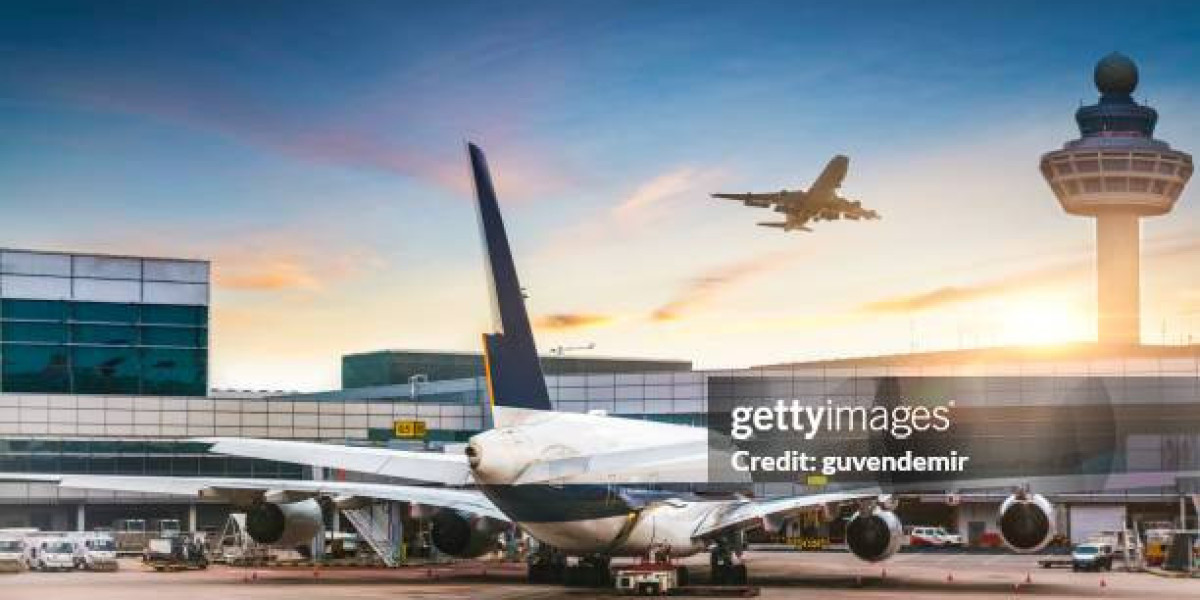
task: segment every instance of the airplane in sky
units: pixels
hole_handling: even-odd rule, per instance
[[[596,414],[554,412],[539,361],[522,292],[484,153],[471,143],[468,150],[487,262],[494,321],[492,331],[483,336],[486,382],[494,427],[473,436],[461,453],[435,453],[281,440],[208,438],[211,452],[401,478],[424,485],[336,481],[86,475],[0,474],[0,480],[53,482],[65,487],[218,497],[247,509],[247,529],[258,542],[297,546],[321,531],[322,510],[354,506],[366,498],[407,502],[430,514],[432,541],[443,554],[470,559],[491,550],[498,535],[516,525],[542,543],[529,561],[531,581],[606,581],[611,558],[656,554],[677,558],[708,551],[714,582],[739,583],[747,581],[747,566],[739,560],[747,530],[776,528],[804,514],[834,515],[846,503],[857,507],[845,530],[849,548],[859,558],[874,562],[896,554],[904,536],[900,519],[893,512],[896,496],[878,487],[795,496],[752,498],[738,495],[714,496],[675,491],[661,483],[702,482],[708,480],[709,434],[708,429]],[[1069,476],[1008,478],[957,482],[962,488],[1016,488],[996,515],[1002,538],[1015,551],[1030,552],[1043,548],[1054,534],[1054,508],[1039,492],[1098,489],[1094,481]],[[1113,486],[1113,479],[1101,475],[1101,482]]]
[[[760,226],[782,229],[786,232],[796,230],[811,232],[807,224],[811,222],[845,219],[850,220],[875,220],[881,218],[876,211],[863,208],[860,202],[841,197],[837,193],[848,171],[849,158],[843,155],[836,155],[828,163],[809,190],[784,190],[768,193],[714,193],[711,197],[739,201],[750,207],[765,208],[774,207],[775,211],[785,215],[785,222],[759,222]]]

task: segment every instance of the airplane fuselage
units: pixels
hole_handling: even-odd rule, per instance
[[[681,499],[676,493],[650,492],[636,486],[573,481],[569,474],[551,483],[521,483],[522,476],[543,460],[584,456],[626,448],[635,450],[642,443],[696,442],[708,434],[705,429],[594,415],[501,409],[496,410],[516,422],[474,435],[469,444],[472,472],[479,487],[499,509],[533,537],[571,555],[642,556],[652,548],[667,549],[673,557],[687,556],[705,550],[708,542],[692,537],[701,525],[730,505],[732,501],[700,501]],[[663,482],[663,474],[647,472],[643,480]]]

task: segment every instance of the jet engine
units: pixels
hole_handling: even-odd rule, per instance
[[[1026,553],[1039,551],[1049,543],[1054,530],[1054,514],[1052,504],[1042,495],[1021,492],[1011,496],[1002,503],[996,520],[1004,541],[1013,551]]]
[[[262,502],[249,509],[246,514],[246,529],[251,538],[259,543],[288,547],[292,547],[310,544],[315,536],[323,530],[323,515],[321,506],[315,498],[301,501],[285,503]]]
[[[454,510],[442,510],[433,516],[431,523],[431,536],[433,544],[440,552],[459,558],[475,558],[495,549],[498,535],[504,527],[497,527],[490,519],[474,517]]]
[[[898,551],[902,542],[903,530],[900,520],[893,512],[875,506],[870,513],[859,512],[855,514],[847,524],[846,539],[850,550],[860,559],[871,562],[876,562],[888,559]]]

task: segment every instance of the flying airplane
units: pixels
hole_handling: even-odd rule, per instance
[[[861,559],[880,562],[896,553],[903,540],[902,524],[893,511],[897,497],[877,488],[756,499],[740,496],[713,497],[673,491],[654,483],[707,481],[708,429],[596,414],[554,412],[539,362],[522,292],[484,153],[471,143],[468,150],[487,262],[494,320],[492,331],[483,336],[486,382],[494,427],[471,437],[462,454],[421,452],[279,440],[207,438],[211,452],[402,478],[426,485],[316,481],[129,476],[0,474],[0,480],[55,482],[64,487],[220,497],[248,509],[248,532],[261,543],[300,544],[320,531],[323,508],[353,506],[364,498],[400,501],[430,509],[432,542],[446,555],[470,559],[489,551],[498,534],[517,525],[542,543],[529,562],[532,581],[605,581],[610,559],[657,554],[675,558],[709,552],[714,582],[746,582],[748,569],[740,559],[745,531],[775,528],[802,514],[833,514],[845,503],[857,507],[845,530],[850,550]],[[1103,489],[1070,477],[1025,477],[996,515],[1003,540],[1014,550],[1028,552],[1043,548],[1054,534],[1054,510],[1045,497],[1031,491]],[[1014,487],[1010,478],[961,483],[963,488]]]
[[[828,163],[809,190],[784,190],[773,193],[746,193],[742,194],[716,193],[711,197],[739,201],[748,206],[762,208],[774,207],[775,211],[785,215],[785,222],[759,222],[760,226],[778,228],[787,231],[797,230],[811,232],[807,224],[816,221],[845,219],[852,220],[873,220],[881,218],[876,211],[862,208],[860,202],[846,199],[836,194],[848,172],[849,158],[843,155],[836,155]]]

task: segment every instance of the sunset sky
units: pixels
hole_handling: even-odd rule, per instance
[[[473,139],[489,153],[541,348],[595,342],[594,355],[688,358],[703,367],[733,367],[794,360],[977,346],[1094,339],[1093,222],[1064,214],[1037,170],[1038,156],[1077,136],[1072,111],[1097,96],[1090,80],[1095,60],[1116,49],[1134,58],[1142,72],[1136,97],[1159,110],[1158,137],[1185,151],[1200,152],[1200,4],[1192,2],[1030,3],[640,1],[636,2],[67,2],[39,1],[0,3],[0,247],[193,257],[213,260],[212,386],[311,390],[337,387],[340,354],[388,348],[475,350],[489,317],[463,143]],[[1146,221],[1143,230],[1143,338],[1152,343],[1200,337],[1200,211],[1194,182],[1172,215]],[[754,227],[772,214],[708,198],[710,191],[768,191],[806,186],[835,152],[852,157],[843,192],[884,215],[880,222],[820,223],[810,235]]]

